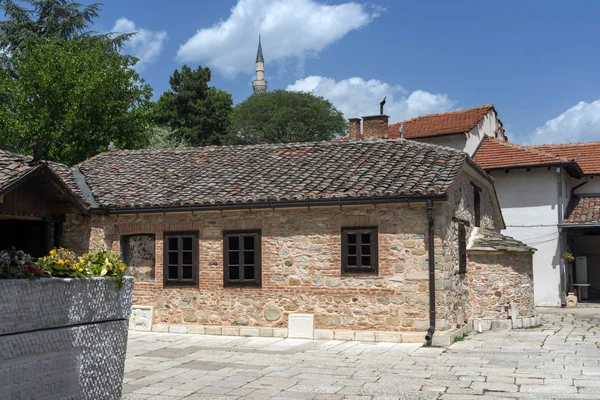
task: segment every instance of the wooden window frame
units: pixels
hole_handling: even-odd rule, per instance
[[[476,227],[480,227],[481,217],[481,195],[482,189],[476,185],[472,182],[471,183],[472,187],[473,185],[474,191],[474,226]]]
[[[365,274],[378,275],[378,228],[375,226],[369,226],[367,227],[342,227],[341,232],[341,270],[342,274]],[[354,233],[363,234],[368,232],[371,236],[370,242],[371,248],[371,265],[368,267],[363,267],[360,265],[361,257],[361,252],[360,245],[357,241],[357,251],[356,255],[357,259],[357,267],[348,267],[348,234],[352,234]]]
[[[199,283],[199,231],[171,231],[163,233],[163,284],[170,287],[177,286],[197,286]],[[182,238],[192,236],[192,280],[183,280],[182,275],[182,258],[181,254],[182,250]],[[168,238],[178,238],[178,279],[168,279],[169,265],[169,250],[168,246],[169,242]]]
[[[262,253],[261,249],[262,239],[261,229],[255,229],[253,230],[228,230],[223,232],[223,287],[254,287],[258,288],[262,287]],[[243,264],[243,240],[240,240],[240,243],[238,251],[240,253],[239,258],[239,273],[240,279],[233,281],[229,279],[229,237],[233,236],[244,237],[250,236],[254,237],[254,249],[255,253],[254,260],[254,280],[246,280],[243,278],[244,274],[244,268],[247,268]]]
[[[466,229],[465,224],[459,222],[458,227],[458,246],[459,268],[459,274],[466,274],[467,270],[467,248],[466,233]]]

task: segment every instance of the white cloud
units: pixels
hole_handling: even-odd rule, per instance
[[[538,127],[525,141],[531,144],[556,143],[561,143],[583,141],[596,141],[600,140],[600,99],[589,103],[582,101],[558,116],[548,121],[542,126]]]
[[[336,81],[330,78],[318,76],[309,76],[288,86],[286,90],[299,91],[310,91],[331,101],[336,107],[342,111],[347,118],[378,114],[380,101],[387,96],[384,113],[390,116],[390,122],[396,122],[426,114],[449,111],[455,103],[447,94],[434,94],[420,90],[409,93],[399,85],[392,85],[375,79],[365,80],[359,77]]]
[[[184,44],[180,48],[177,54],[177,59],[182,62],[204,62],[213,69],[231,78],[241,72],[253,72],[259,32],[261,35],[265,62],[284,59],[292,57],[302,62],[308,56],[314,56],[328,45],[344,36],[349,32],[364,26],[377,16],[380,10],[374,7],[371,13],[363,5],[353,2],[336,5],[323,5],[314,0],[240,0],[232,9],[229,18],[214,25],[200,30]]]
[[[121,18],[116,21],[114,26],[111,31],[115,33],[135,33],[137,34],[128,40],[125,46],[125,52],[138,58],[139,60],[135,67],[142,70],[146,65],[154,62],[162,52],[164,44],[167,39],[167,35],[166,31],[152,31],[145,29],[137,29],[134,22],[126,18]]]

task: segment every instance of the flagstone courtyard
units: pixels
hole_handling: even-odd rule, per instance
[[[541,315],[543,324],[538,328],[473,334],[447,348],[426,348],[417,344],[377,343],[268,338],[239,337],[130,332],[127,356],[123,399],[347,399],[480,399],[484,397],[499,399],[600,399],[600,309],[578,309],[574,312],[559,309]]]

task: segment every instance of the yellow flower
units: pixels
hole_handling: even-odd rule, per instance
[[[83,269],[81,268],[78,269],[79,272],[83,272]]]
[[[51,257],[52,256],[55,256],[56,254],[56,250],[54,249],[53,248],[50,252]]]
[[[124,271],[126,267],[127,266],[123,263],[119,263],[119,265],[118,266],[120,271]]]
[[[88,254],[86,253],[87,254],[83,254],[83,258],[88,258]]]
[[[43,257],[43,261],[46,262],[47,261],[47,257]]]
[[[56,262],[59,262],[57,263],[63,265],[64,264],[64,260],[62,259],[60,259]]]
[[[67,264],[68,264],[72,261],[70,259],[66,259],[65,262]]]

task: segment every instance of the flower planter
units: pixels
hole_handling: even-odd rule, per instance
[[[127,338],[128,319],[131,311],[133,278],[125,278],[122,289],[116,289],[114,280],[101,278],[80,279],[64,278],[43,278],[38,280],[0,280],[0,400],[11,399],[119,399],[121,394]]]

